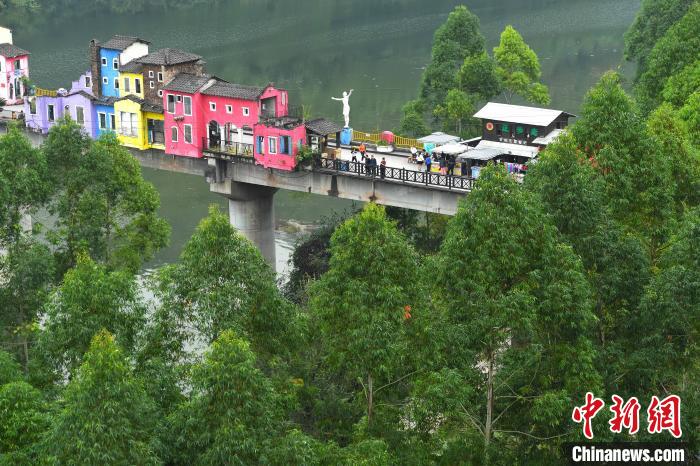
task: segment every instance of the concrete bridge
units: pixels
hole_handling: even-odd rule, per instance
[[[275,263],[274,231],[275,219],[273,196],[280,189],[317,194],[364,202],[370,202],[422,211],[452,215],[456,213],[459,200],[471,190],[473,179],[429,173],[404,166],[387,166],[382,177],[378,166],[375,173],[367,173],[364,164],[347,160],[317,159],[307,167],[291,172],[263,168],[255,163],[252,157],[240,156],[194,159],[167,155],[160,151],[133,151],[142,166],[162,170],[201,175],[209,182],[211,191],[225,196],[229,202],[230,223],[255,244],[270,263]]]

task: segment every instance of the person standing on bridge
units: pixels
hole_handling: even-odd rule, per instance
[[[371,174],[371,159],[368,157],[364,157],[366,158],[363,158],[365,165],[365,174],[368,176],[372,175]]]
[[[353,162],[357,162],[357,152],[356,148],[352,147],[351,150],[351,161]]]
[[[423,153],[419,151],[416,157],[416,163],[418,166],[418,170],[422,169],[422,168],[424,161]]]
[[[430,153],[427,153],[426,157],[425,158],[426,173],[430,173],[431,171],[432,158]]]
[[[362,161],[365,161],[366,157],[366,147],[364,143],[361,143],[359,147],[359,151],[361,155]]]
[[[442,153],[439,158],[439,165],[440,173],[444,176],[447,172],[447,167],[446,154]]]
[[[456,161],[455,162],[455,158],[452,154],[448,156],[447,164],[448,170],[447,169],[447,174],[454,176],[454,172]]]
[[[384,156],[382,159],[380,163],[380,176],[383,180],[385,178],[386,168],[387,163]]]

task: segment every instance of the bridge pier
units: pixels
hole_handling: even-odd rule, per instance
[[[276,267],[275,240],[274,194],[278,189],[244,183],[234,182],[230,184],[230,191],[224,195],[228,198],[229,208],[229,217],[231,225],[257,246],[263,256],[272,267]]]

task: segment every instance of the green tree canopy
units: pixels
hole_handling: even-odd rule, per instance
[[[401,119],[399,128],[397,132],[404,136],[417,138],[422,137],[430,133],[430,131],[423,117],[424,109],[420,101],[409,101],[402,109],[403,115]]]
[[[123,353],[116,343],[114,337],[106,331],[101,331],[93,339],[75,378],[67,386],[60,409],[42,443],[42,453],[48,462],[60,464],[89,464],[140,465],[158,464],[158,460],[150,445],[153,434],[154,425],[152,401],[147,397],[139,380],[134,377]]]
[[[459,71],[457,80],[459,89],[465,92],[473,98],[480,102],[487,101],[500,94],[502,91],[501,85],[494,60],[485,51],[480,54],[471,55],[466,57]]]
[[[689,133],[692,142],[696,148],[700,148],[700,89],[689,96],[684,106],[680,109],[679,114],[680,118],[686,123]]]
[[[274,439],[284,432],[284,415],[288,400],[256,366],[255,356],[247,342],[236,337],[233,331],[227,330],[220,334],[205,357],[203,362],[194,369],[192,380],[193,386],[189,399],[184,403],[168,418],[163,456],[171,464],[185,465],[254,464],[265,463]]]
[[[447,94],[443,105],[438,105],[435,109],[435,114],[443,118],[445,121],[454,123],[454,127],[459,135],[463,134],[462,127],[462,122],[469,119],[475,113],[474,104],[467,93],[458,89],[451,89]]]
[[[545,105],[550,103],[548,88],[540,82],[541,72],[538,58],[534,51],[525,43],[522,37],[512,26],[508,25],[501,34],[500,43],[494,50],[494,58],[496,65],[496,72],[500,80],[507,102],[511,102],[515,94],[530,102]]]
[[[47,408],[40,391],[23,381],[17,381],[0,386],[0,465],[31,465],[37,463],[36,450],[41,437],[48,428]]]
[[[676,107],[682,107],[693,93],[700,91],[700,60],[699,60],[687,66],[677,73],[671,76],[666,83],[663,90],[663,100],[670,103]]]

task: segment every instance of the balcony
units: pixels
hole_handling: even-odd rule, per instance
[[[202,144],[204,156],[227,160],[235,156],[253,157],[253,144],[244,143],[229,141],[222,139],[219,140],[215,139],[211,140],[206,137],[202,137]]]

